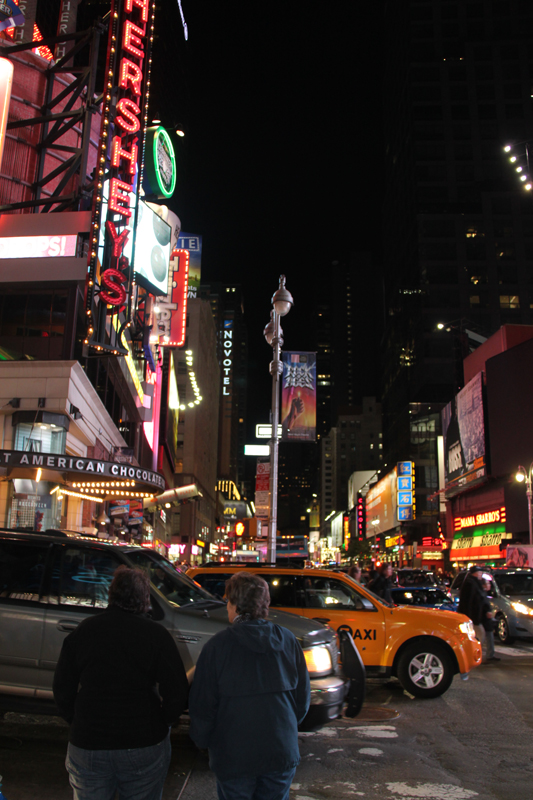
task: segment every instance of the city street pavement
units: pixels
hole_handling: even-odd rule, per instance
[[[473,672],[468,682],[456,677],[450,690],[441,697],[428,701],[413,699],[403,691],[396,681],[386,683],[370,682],[363,711],[355,720],[339,719],[317,732],[300,735],[301,763],[297,771],[291,792],[291,800],[347,800],[363,797],[367,800],[464,800],[528,800],[533,794],[533,645],[520,644],[510,648],[496,646],[501,661],[482,666]],[[7,800],[72,800],[64,764],[69,729],[58,719],[7,714],[0,724],[0,773],[4,776],[2,789]],[[188,738],[187,718],[172,732],[173,756],[163,800],[216,800],[215,784],[204,753],[198,753]]]

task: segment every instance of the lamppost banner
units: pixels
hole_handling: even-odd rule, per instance
[[[314,442],[316,437],[316,352],[283,352],[282,398],[281,403],[282,441]]]

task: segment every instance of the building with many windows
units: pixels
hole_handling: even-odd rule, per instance
[[[533,201],[523,143],[533,138],[533,112],[531,103],[533,6],[525,3],[497,3],[394,0],[386,4],[386,51],[384,123],[386,152],[383,253],[387,316],[382,348],[384,441],[389,463],[411,458],[424,470],[422,478],[429,491],[436,489],[437,441],[440,409],[462,385],[462,357],[505,323],[530,324],[533,320]],[[436,531],[437,506],[416,509]],[[514,149],[506,154],[503,146],[510,144]]]

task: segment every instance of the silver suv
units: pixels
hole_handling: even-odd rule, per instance
[[[496,633],[501,643],[510,645],[517,639],[533,640],[533,569],[523,568],[483,568],[487,571],[484,576],[490,583],[490,589],[488,595],[496,620]],[[453,598],[459,599],[460,589],[468,572],[462,571],[455,577],[451,586],[451,593]]]
[[[209,638],[228,625],[226,606],[185,575],[178,573],[168,561],[155,552],[138,546],[113,545],[76,536],[0,532],[0,711],[21,710],[45,713],[57,713],[53,704],[52,684],[54,672],[64,638],[86,617],[99,612],[107,606],[108,589],[116,568],[122,564],[147,569],[151,580],[152,617],[167,628],[174,638],[191,681],[201,648]],[[333,631],[314,621],[272,609],[270,619],[291,630],[302,646],[310,674],[312,694],[311,707],[303,727],[315,727],[337,717],[342,711],[349,683],[338,667],[338,650]]]

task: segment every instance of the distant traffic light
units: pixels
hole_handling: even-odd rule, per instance
[[[235,528],[235,532],[237,536],[241,536],[244,534],[245,530],[245,525],[242,521],[238,521],[240,522],[237,522]]]

